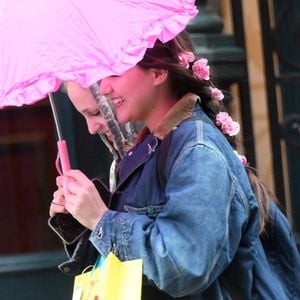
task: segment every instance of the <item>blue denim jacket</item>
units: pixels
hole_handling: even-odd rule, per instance
[[[274,218],[269,225],[271,233],[263,241],[260,237],[259,210],[244,168],[231,147],[220,131],[216,128],[198,104],[195,105],[195,95],[188,95],[163,120],[156,131],[145,136],[128,152],[121,162],[116,192],[112,196],[110,210],[106,212],[89,238],[94,247],[104,256],[113,251],[123,260],[142,258],[144,274],[150,286],[167,294],[155,299],[169,299],[180,297],[184,299],[281,299],[300,299],[299,280],[300,265],[298,252],[286,220],[273,203],[270,210]],[[160,184],[156,170],[159,144],[172,127],[174,131],[166,166],[167,183],[163,188]],[[280,254],[276,244],[268,248],[268,238],[275,242],[278,231],[280,236]],[[192,114],[202,120],[181,121]]]

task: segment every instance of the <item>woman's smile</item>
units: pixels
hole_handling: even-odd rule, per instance
[[[116,108],[118,108],[127,100],[123,97],[115,97],[111,99],[111,100],[114,104]]]

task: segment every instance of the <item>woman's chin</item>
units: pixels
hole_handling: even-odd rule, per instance
[[[123,124],[129,122],[141,121],[142,119],[137,117],[137,115],[128,110],[122,109],[123,110],[119,109],[121,110],[116,110],[116,115],[118,122]]]
[[[126,123],[131,121],[129,116],[126,114],[122,112],[117,112],[117,118],[119,123]]]

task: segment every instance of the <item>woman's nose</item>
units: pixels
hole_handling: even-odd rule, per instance
[[[100,81],[99,86],[99,90],[100,94],[104,95],[108,95],[112,93],[112,86],[109,79],[111,78],[107,77],[105,78],[104,78]]]
[[[97,119],[95,116],[95,119],[88,119],[87,122],[88,130],[90,134],[97,134],[99,132],[104,132],[106,127],[106,125],[105,121],[102,117],[98,116]]]
[[[87,124],[89,133],[93,135],[94,134],[98,133],[101,129],[101,125],[97,122],[89,120],[88,122],[87,120]]]

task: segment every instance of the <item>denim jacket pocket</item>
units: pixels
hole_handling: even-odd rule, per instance
[[[129,205],[125,205],[124,208],[126,212],[131,212],[136,213],[142,215],[146,215],[150,218],[156,218],[159,213],[161,212],[165,205],[159,205],[143,207],[134,207]]]

